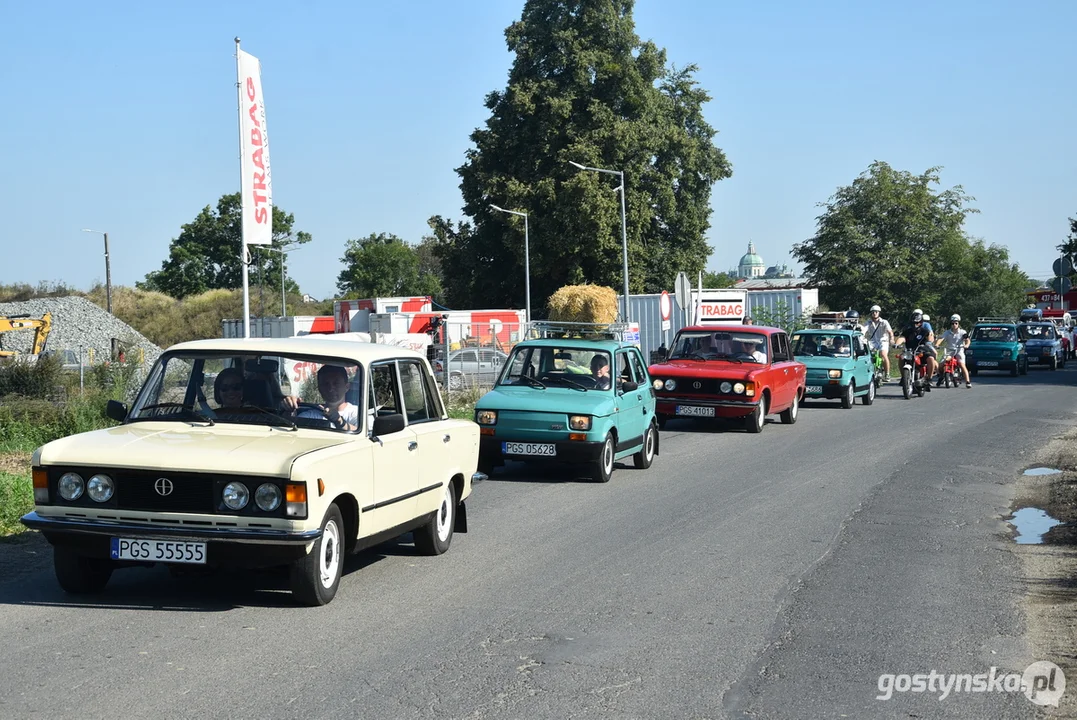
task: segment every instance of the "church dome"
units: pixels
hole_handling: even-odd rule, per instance
[[[740,266],[765,267],[765,264],[762,258],[756,254],[754,243],[750,241],[747,254],[743,255],[739,263]]]

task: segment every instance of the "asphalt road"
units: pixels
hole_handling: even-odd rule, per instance
[[[119,571],[103,595],[83,602],[64,595],[43,563],[0,578],[0,718],[257,718],[894,717],[1033,718],[1036,709],[1021,693],[899,693],[877,701],[880,674],[1018,672],[1041,656],[1025,641],[1018,603],[1024,589],[1004,520],[1016,478],[1029,451],[1075,421],[1077,370],[1033,371],[1026,378],[980,376],[973,389],[940,390],[906,401],[895,384],[886,386],[873,406],[841,410],[835,402],[805,406],[794,427],[771,420],[760,436],[693,421],[673,421],[661,435],[661,453],[649,471],[620,467],[606,486],[514,465],[477,486],[469,504],[470,530],[441,558],[420,557],[403,540],[351,558],[337,598],[325,608],[294,608],[279,572],[176,581],[163,569]]]

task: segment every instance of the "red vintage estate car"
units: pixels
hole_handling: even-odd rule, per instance
[[[685,327],[678,332],[665,361],[650,366],[649,370],[657,396],[656,414],[661,428],[672,417],[743,418],[747,432],[758,433],[763,429],[767,414],[780,413],[782,423],[794,424],[805,392],[806,366],[793,358],[787,334],[782,329],[760,326],[707,325]]]

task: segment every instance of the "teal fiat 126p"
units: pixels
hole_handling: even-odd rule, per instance
[[[860,330],[852,323],[813,316],[811,327],[796,331],[791,338],[793,357],[806,366],[806,400],[817,399],[840,400],[842,408],[851,408],[858,396],[864,405],[872,405],[876,396],[875,366],[869,349]]]
[[[649,468],[659,449],[658,428],[655,416],[655,393],[639,347],[624,340],[627,324],[532,323],[529,335],[536,335],[515,345],[494,387],[476,403],[475,418],[480,427],[480,465],[488,474],[508,460],[564,463],[584,466],[589,477],[598,482],[609,482],[618,459],[632,457],[636,468]]]

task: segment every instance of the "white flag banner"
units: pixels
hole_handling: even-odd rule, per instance
[[[258,59],[242,50],[238,50],[238,61],[241,105],[240,114],[242,153],[242,231],[244,244],[272,244],[272,200],[270,160],[265,108],[262,92],[260,63]]]

